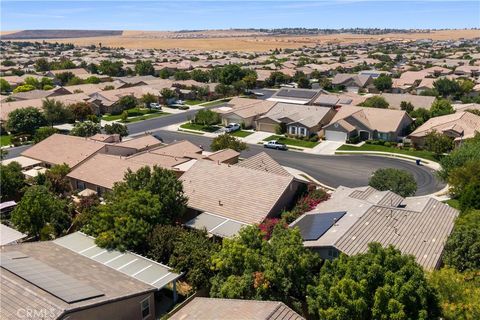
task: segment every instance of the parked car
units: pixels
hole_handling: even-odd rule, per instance
[[[161,106],[159,103],[150,103],[150,108],[152,109],[161,110],[162,107]]]
[[[288,150],[288,148],[286,145],[275,140],[272,140],[264,143],[264,147],[267,148],[279,150]]]
[[[232,123],[228,124],[225,128],[225,132],[230,133],[228,132],[233,132],[239,130],[240,130],[241,126],[237,123]]]

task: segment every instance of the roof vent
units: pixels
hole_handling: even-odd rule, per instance
[[[218,201],[219,206],[223,206],[223,202],[222,204],[221,200]]]

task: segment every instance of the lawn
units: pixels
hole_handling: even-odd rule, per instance
[[[1,135],[0,138],[0,146],[6,146],[11,145],[11,136],[9,135]]]
[[[190,122],[188,123],[187,123],[180,125],[180,128],[190,130],[202,131],[207,132],[214,132],[220,129],[220,127],[218,126],[210,126],[206,125],[196,124]]]
[[[459,209],[460,205],[458,200],[456,199],[450,199],[443,202],[447,204],[451,207],[457,209]]]
[[[204,102],[205,101],[197,100],[186,100],[185,103],[187,105],[196,105]]]
[[[238,137],[246,137],[254,133],[250,131],[239,130],[237,131],[229,133],[233,136]]]
[[[134,108],[127,110],[129,117],[136,117],[154,114],[160,113],[161,114],[163,112],[156,110],[144,108],[140,108],[136,107],[138,108]],[[116,115],[107,114],[102,117],[102,120],[109,121],[117,120],[121,119],[121,114],[117,115]]]
[[[348,145],[343,145],[336,150],[341,151],[341,150],[348,151],[370,151],[387,152],[407,155],[420,158],[427,159],[433,161],[439,161],[435,158],[434,153],[428,151],[420,150],[414,150],[414,151],[399,149],[400,148],[381,146],[383,145],[377,145],[365,144],[359,147]]]
[[[124,122],[122,120],[122,123],[128,123],[136,122],[145,120],[159,117],[167,115],[171,114],[170,113],[164,112],[154,112],[156,113],[147,114],[142,116],[132,117],[134,118],[129,118]]]
[[[315,142],[307,141],[291,138],[289,138],[277,135],[272,135],[263,140],[263,141],[267,141],[276,140],[281,143],[292,146],[295,146],[303,148],[312,148],[318,145],[321,142]]]

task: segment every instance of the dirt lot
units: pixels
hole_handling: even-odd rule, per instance
[[[240,33],[236,31],[229,32],[224,30],[214,31],[190,32],[168,32],[146,31],[126,31],[120,36],[56,39],[51,41],[73,43],[80,46],[102,43],[103,46],[116,47],[165,49],[178,48],[190,50],[215,50],[256,51],[265,51],[276,48],[295,48],[305,46],[313,46],[320,43],[353,43],[383,40],[399,40],[426,39],[441,40],[480,37],[480,30],[451,30],[433,31],[429,33],[414,33],[374,35],[339,34],[330,35],[306,36],[268,36],[257,33]],[[37,38],[35,41],[43,41]]]

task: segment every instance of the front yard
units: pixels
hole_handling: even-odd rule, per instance
[[[301,140],[277,135],[273,135],[264,139],[263,141],[267,141],[276,140],[281,143],[288,145],[293,146],[304,148],[313,148],[319,144],[321,142],[317,141],[316,142]]]
[[[180,124],[180,128],[190,130],[194,130],[199,131],[208,132],[212,133],[218,131],[221,127],[214,125],[203,125],[189,122],[181,125]]]
[[[242,137],[240,138],[246,137],[254,133],[250,131],[239,130],[234,132],[228,133],[231,135],[237,137]]]
[[[401,154],[407,155],[434,161],[439,161],[435,157],[434,153],[428,151],[420,150],[409,150],[401,149],[394,147],[390,147],[379,145],[365,144],[359,147],[348,145],[343,145],[336,150],[341,151],[370,151],[385,152]]]
[[[162,116],[170,114],[168,113],[157,110],[150,109],[144,108],[137,108],[139,107],[127,110],[128,115],[129,117],[125,123],[128,123],[140,121],[157,117]],[[102,120],[106,121],[110,121],[119,120],[122,118],[122,114],[116,115],[107,114],[102,117]]]
[[[0,138],[0,146],[6,146],[11,145],[11,136],[9,135],[1,135]]]

